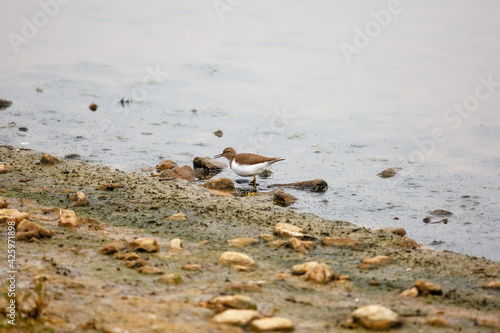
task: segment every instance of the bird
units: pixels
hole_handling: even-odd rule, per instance
[[[267,169],[273,164],[284,159],[279,157],[266,157],[259,155],[251,153],[236,153],[235,149],[231,147],[228,147],[223,150],[222,154],[219,154],[213,157],[216,158],[224,157],[228,159],[230,168],[231,170],[240,176],[247,177],[253,176],[253,184],[256,188],[256,175],[260,174]]]

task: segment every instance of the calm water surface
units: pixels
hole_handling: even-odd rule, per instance
[[[287,158],[272,166],[272,178],[259,180],[261,191],[269,184],[324,178],[331,186],[324,195],[290,191],[301,199],[294,208],[331,218],[348,220],[372,228],[392,226],[406,228],[408,236],[427,246],[500,260],[500,70],[500,2],[446,1],[401,1],[396,6],[384,1],[316,1],[312,4],[302,1],[243,1],[227,6],[228,1],[150,2],[123,1],[107,3],[91,0],[84,2],[31,1],[20,0],[2,4],[0,15],[0,98],[14,101],[13,107],[0,111],[0,142],[50,152],[58,155],[79,154],[81,159],[131,171],[154,165],[163,158],[171,158],[182,164],[191,164],[193,156],[213,156],[229,145],[243,151]],[[421,221],[433,209],[447,209],[454,213],[448,224],[426,224]],[[383,180],[375,175],[388,167],[402,167],[399,176]],[[100,106],[95,113],[87,108],[92,101]],[[220,139],[211,133],[221,129],[224,134]],[[239,178],[228,170],[220,175]]]

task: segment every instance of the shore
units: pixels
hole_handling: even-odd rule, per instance
[[[500,332],[500,263],[456,253],[435,251],[421,247],[400,230],[369,230],[344,221],[329,220],[274,205],[271,197],[266,195],[241,197],[227,196],[200,186],[201,182],[178,180],[161,181],[149,173],[130,173],[68,159],[49,165],[39,163],[43,153],[0,145],[0,164],[12,166],[0,174],[0,195],[12,209],[29,214],[29,220],[51,231],[50,237],[16,241],[16,293],[18,309],[15,326],[9,324],[5,308],[9,301],[6,293],[2,293],[1,328],[24,333],[28,329],[39,332],[236,332],[261,330],[259,319],[276,318],[290,320],[295,332],[338,332],[378,328],[354,313],[357,309],[374,304],[381,305],[395,315],[385,328],[401,332]],[[253,311],[251,320],[237,323],[218,319],[229,309]],[[75,211],[79,226],[61,227],[61,209]],[[80,192],[84,193],[89,203],[78,208],[69,198]],[[157,247],[150,250],[137,243],[144,239],[155,239]],[[246,255],[234,260],[221,256],[228,251]],[[8,240],[7,218],[2,230],[3,239]],[[229,302],[214,298],[221,295],[234,296]],[[1,252],[8,253],[7,241],[1,241]],[[302,271],[296,265],[316,261]],[[7,278],[2,278],[2,290],[8,288]],[[283,231],[277,225],[294,228]],[[2,270],[8,264],[5,255]],[[285,325],[277,330],[291,329]]]

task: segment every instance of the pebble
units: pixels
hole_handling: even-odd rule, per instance
[[[94,112],[97,110],[98,106],[96,103],[92,103],[89,105],[89,109]]]
[[[134,269],[149,265],[148,261],[143,259],[136,259],[134,260],[128,260],[124,262],[125,266],[129,268]]]
[[[387,330],[394,327],[401,325],[401,320],[398,314],[390,309],[381,305],[375,305],[370,305],[359,308],[351,313],[352,320],[354,324],[359,324],[365,328],[371,330]]]
[[[140,259],[140,256],[134,252],[130,252],[132,253],[127,253],[123,256],[123,260],[128,261]]]
[[[50,238],[52,237],[52,233],[48,230],[37,223],[25,219],[21,221],[17,227],[17,232],[27,232],[35,230],[39,234],[39,238]]]
[[[225,295],[223,296],[216,296],[208,301],[208,305],[216,308],[220,310],[225,310],[229,308],[236,309],[249,309],[256,310],[257,306],[256,302],[248,296],[244,295]]]
[[[327,283],[332,280],[334,276],[334,272],[332,268],[329,266],[323,263],[318,263],[320,264],[316,265],[309,271],[304,275],[304,279],[307,281],[312,281],[320,283]]]
[[[396,176],[401,169],[402,168],[396,167],[392,168],[389,168],[384,170],[376,175],[382,178],[390,178]]]
[[[204,169],[204,170],[209,172],[212,171],[217,171],[226,168],[226,164],[223,162],[217,160],[210,157],[195,157],[193,160],[193,168],[197,169],[198,168]]]
[[[241,309],[230,309],[218,314],[212,318],[212,322],[218,324],[222,324],[244,326],[248,324],[253,320],[261,317],[260,313],[255,310]]]
[[[290,244],[289,243],[287,240],[278,239],[278,240],[273,241],[269,243],[268,244],[269,247],[277,248],[284,247]]]
[[[322,239],[322,243],[326,246],[331,246],[348,247],[353,248],[358,246],[362,244],[363,243],[353,238],[343,237],[336,238],[330,237],[325,237]]]
[[[181,239],[176,238],[169,241],[166,246],[169,251],[183,251],[182,243]]]
[[[442,295],[443,293],[442,289],[439,285],[428,282],[422,280],[418,280],[415,284],[414,286],[418,289],[420,295]]]
[[[259,239],[261,239],[265,241],[269,241],[269,242],[274,240],[274,236],[270,234],[261,234],[260,236],[259,234]]]
[[[301,275],[305,274],[310,271],[319,264],[319,263],[315,261],[311,261],[309,262],[304,263],[300,264],[297,264],[292,267],[292,274],[297,275]]]
[[[230,284],[225,288],[226,290],[237,291],[241,292],[242,291],[257,291],[261,290],[261,286],[257,284],[243,283],[234,283]]]
[[[248,246],[251,245],[258,243],[258,240],[253,238],[238,238],[230,240],[228,242],[231,246],[242,247]]]
[[[44,153],[41,158],[40,161],[41,164],[49,165],[53,165],[61,162],[58,158],[50,154]]]
[[[253,268],[258,266],[256,262],[251,258],[247,255],[242,253],[230,251],[225,251],[227,252],[222,253],[219,258],[218,260],[218,264],[222,265],[235,266],[240,266],[244,267]]]
[[[105,190],[112,191],[117,188],[123,188],[124,186],[123,184],[119,183],[110,183],[106,184],[98,185],[96,189],[99,190]]]
[[[389,233],[399,236],[405,236],[406,234],[406,230],[403,228],[388,227],[386,228],[379,229],[380,232]]]
[[[480,287],[486,289],[500,289],[500,280],[495,280],[497,281],[493,281],[481,284]]]
[[[308,253],[308,250],[313,249],[315,244],[311,241],[303,241],[297,238],[293,237],[289,239],[289,246],[296,252],[304,253]]]
[[[418,289],[416,287],[412,287],[408,289],[407,289],[402,292],[401,292],[399,296],[404,297],[417,297],[419,293]]]
[[[294,237],[300,239],[304,238],[303,229],[301,228],[288,223],[277,223],[275,226],[273,233],[280,236],[287,237]]]
[[[194,171],[190,166],[185,165],[181,167],[175,167],[171,169],[164,170],[160,173],[160,177],[164,180],[183,179],[191,181],[193,181],[196,179]]]
[[[39,239],[41,238],[39,232],[36,230],[32,230],[30,231],[17,231],[15,235],[15,240],[18,241],[32,241],[35,239]]]
[[[170,285],[180,284],[182,281],[180,275],[172,273],[170,273],[162,276],[157,280],[158,282]]]
[[[164,273],[159,268],[149,265],[144,265],[138,269],[138,272],[142,274],[153,275],[160,274]]]
[[[60,213],[59,211],[60,216],[58,226],[61,227],[68,227],[75,228],[79,226],[78,219],[76,214],[73,210],[60,209]]]
[[[428,318],[427,318],[425,323],[428,325],[436,327],[447,327],[449,326],[449,322],[445,319],[442,317],[437,316],[433,316]]]
[[[151,238],[140,238],[130,242],[128,246],[132,251],[151,252],[149,253],[155,252],[159,252],[160,248],[158,243],[155,239]]]
[[[419,244],[414,240],[410,238],[406,237],[404,237],[396,239],[396,244],[409,249],[416,249],[420,247],[420,244]]]
[[[73,196],[69,196],[69,201],[75,202],[74,205],[75,207],[79,207],[88,206],[89,204],[88,200],[84,193],[80,191]]]
[[[99,251],[99,253],[106,255],[109,255],[114,254],[118,252],[125,247],[124,243],[120,241],[114,241],[116,242],[107,243],[102,245]]]
[[[0,99],[0,110],[3,109],[10,107],[13,103],[13,102],[8,100]]]
[[[284,190],[280,188],[272,191],[273,199],[274,204],[279,205],[277,206],[288,207],[289,206],[296,201],[298,201],[296,197],[284,191]]]
[[[328,189],[328,185],[326,181],[322,179],[314,179],[316,180],[312,180],[300,182],[284,184],[275,184],[271,186],[278,187],[289,187],[301,190],[308,190],[314,192],[324,192]]]
[[[438,209],[433,211],[429,213],[434,216],[441,217],[451,216],[454,214],[451,212],[446,210],[440,209]]]
[[[179,166],[178,165],[176,162],[175,162],[171,160],[166,160],[159,162],[156,166],[156,170],[163,170],[172,169]]]
[[[201,265],[195,264],[188,264],[181,267],[182,270],[193,271],[200,271],[202,269]]]
[[[8,207],[8,204],[5,198],[1,197],[0,198],[0,209],[3,209]]]
[[[0,164],[0,174],[9,172],[13,170],[13,167],[9,165],[4,164]]]
[[[221,178],[213,179],[206,181],[203,185],[204,187],[215,190],[224,191],[232,191],[236,188],[235,187],[233,180],[229,178],[225,177],[226,178]]]
[[[390,261],[391,263],[391,258],[387,256],[375,256],[377,257],[369,258],[364,258],[362,261],[363,264],[365,264],[373,266],[377,266],[389,263]]]
[[[183,222],[187,220],[187,216],[185,214],[181,213],[175,213],[163,219],[166,221],[167,221]]]
[[[282,317],[273,317],[269,318],[265,318],[253,320],[251,323],[251,327],[256,331],[260,332],[269,331],[276,331],[293,330],[294,328],[293,322],[290,319]]]
[[[213,134],[217,137],[219,137],[219,138],[223,136],[223,132],[220,130],[218,130],[212,133]]]

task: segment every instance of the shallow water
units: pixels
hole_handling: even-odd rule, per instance
[[[499,24],[500,4],[488,0],[479,6],[467,1],[434,3],[402,1],[394,8],[384,1],[360,2],[318,1],[313,4],[296,1],[239,1],[223,13],[214,9],[214,1],[155,3],[145,6],[132,1],[121,2],[119,7],[94,1],[61,3],[48,1],[38,3],[25,0],[4,4],[0,16],[0,98],[14,101],[13,107],[0,111],[0,142],[45,151],[59,155],[78,154],[84,160],[133,171],[170,157],[181,164],[190,164],[194,156],[213,156],[229,145],[240,151],[287,158],[272,166],[273,177],[259,180],[259,190],[265,190],[268,184],[323,178],[330,184],[325,194],[290,191],[301,199],[293,207],[331,218],[344,219],[372,228],[391,226],[406,228],[408,236],[429,247],[500,260],[500,156],[500,103]],[[454,213],[447,224],[426,224],[421,221],[433,209],[447,209]],[[381,179],[376,174],[389,167],[403,167],[397,178]],[[347,59],[341,50],[346,45],[361,46]],[[87,108],[91,102],[98,104],[96,113]],[[372,28],[365,40],[357,35]],[[220,129],[224,134],[220,139],[211,133]],[[220,175],[239,178],[228,170]],[[29,24],[39,25],[30,31]]]

